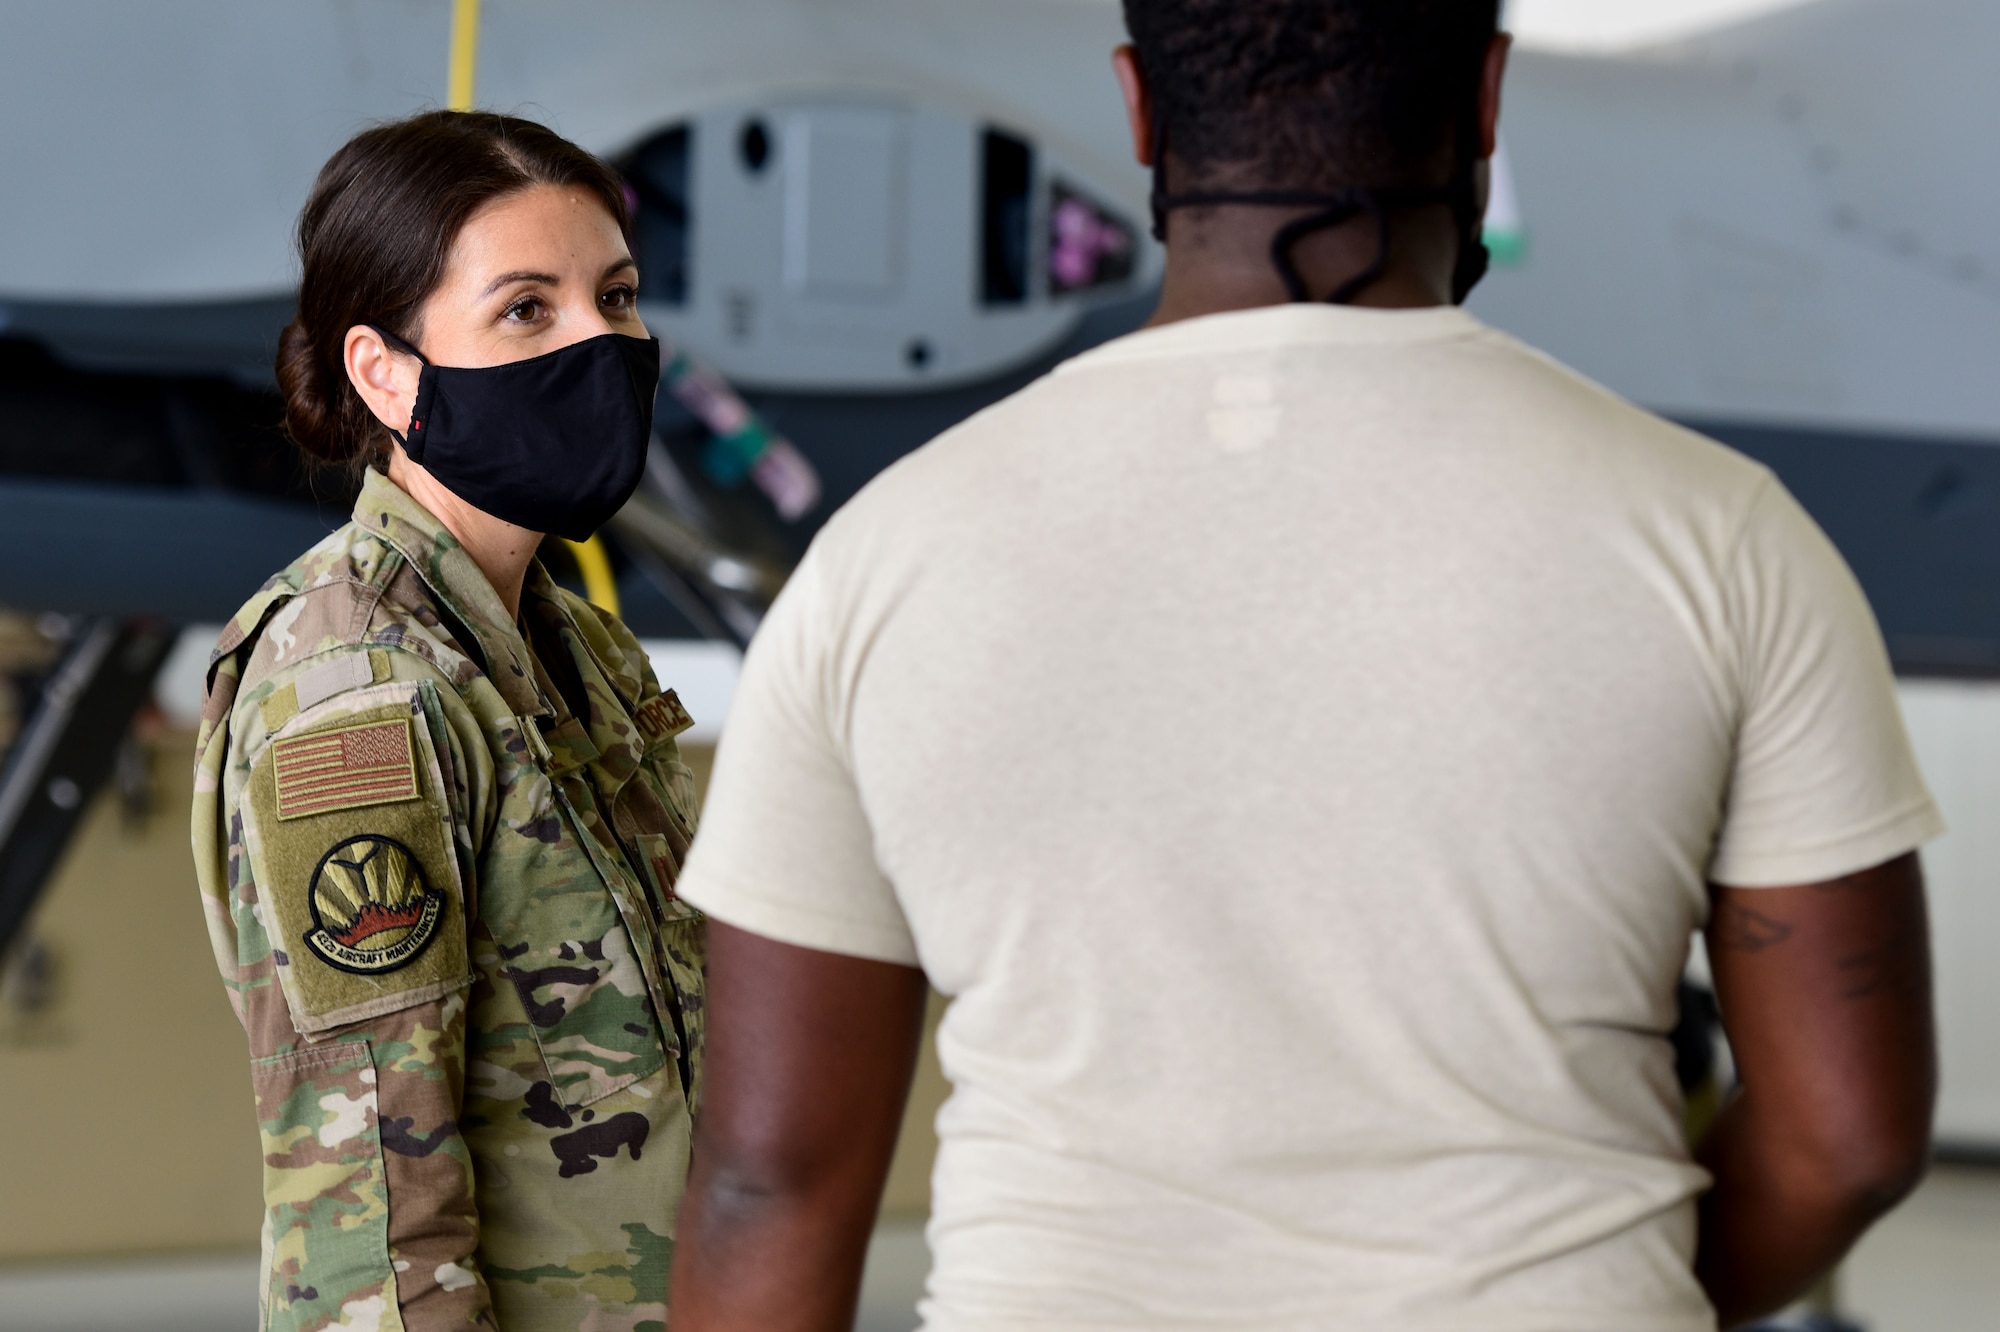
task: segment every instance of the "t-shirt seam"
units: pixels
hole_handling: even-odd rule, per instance
[[[1747,690],[1754,683],[1749,677],[1746,655],[1748,636],[1741,618],[1741,599],[1736,576],[1755,516],[1765,499],[1777,486],[1776,476],[1769,468],[1760,466],[1757,483],[1751,490],[1730,542],[1720,572],[1728,609],[1725,615],[1739,689],[1744,691],[1738,700],[1737,732],[1740,740],[1741,728],[1751,713],[1755,700]]]
[[[1416,337],[1376,338],[1329,338],[1286,336],[1262,336],[1234,341],[1225,346],[1196,345],[1155,348],[1120,347],[1116,342],[1080,354],[1054,367],[1050,377],[1060,377],[1104,367],[1159,361],[1202,359],[1221,353],[1328,347],[1355,349],[1391,349],[1433,347],[1462,342],[1499,339],[1498,332],[1474,321],[1462,327]]]
[[[785,916],[804,917],[840,928],[879,937],[892,933],[894,928],[856,920],[853,916],[824,911],[795,902],[771,898],[748,888],[728,873],[716,871],[691,862],[681,884],[677,885],[678,894],[705,912],[727,922],[727,911],[714,911],[714,900],[706,890],[711,884],[726,897],[735,897]],[[914,947],[914,933],[905,921],[899,938]]]
[[[1766,496],[1774,490],[1777,484],[1777,477],[1769,468],[1760,464],[1757,471],[1757,483],[1752,488],[1725,557],[1725,569],[1732,569],[1740,558],[1748,537],[1753,518]]]
[[[1758,850],[1742,853],[1727,850],[1727,857],[1732,861],[1758,862],[1796,860],[1838,850],[1851,844],[1862,843],[1894,830],[1902,823],[1919,820],[1927,815],[1934,819],[1939,817],[1934,798],[1928,793],[1924,793],[1860,828],[1849,831],[1837,837],[1810,845],[1775,851]],[[1856,866],[1861,870],[1869,866]]]

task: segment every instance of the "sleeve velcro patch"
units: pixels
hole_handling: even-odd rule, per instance
[[[414,799],[419,795],[408,719],[396,719],[300,735],[276,741],[272,746],[275,775],[277,816],[283,820]]]
[[[344,695],[318,712],[301,713],[254,763],[241,807],[246,847],[275,948],[277,971],[298,1030],[309,1035],[393,1012],[462,988],[470,979],[463,891],[441,771],[416,687],[387,683]]]

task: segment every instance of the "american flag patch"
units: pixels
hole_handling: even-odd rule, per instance
[[[411,799],[418,797],[409,721],[401,718],[283,739],[274,745],[277,812],[280,820]]]

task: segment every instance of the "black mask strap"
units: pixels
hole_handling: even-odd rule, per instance
[[[1368,266],[1324,298],[1328,304],[1348,305],[1358,294],[1382,275],[1386,268],[1390,244],[1389,214],[1380,198],[1367,191],[1351,191],[1322,200],[1326,205],[1320,212],[1289,222],[1273,236],[1271,258],[1287,288],[1291,301],[1298,304],[1311,299],[1302,277],[1298,272],[1293,252],[1303,238],[1343,224],[1361,212],[1373,214],[1378,235],[1377,256]]]
[[[1167,185],[1166,164],[1166,115],[1156,106],[1152,131],[1152,188],[1149,198],[1152,238],[1163,246],[1166,242],[1167,215],[1173,204]]]
[[[1484,241],[1484,212],[1477,190],[1477,167],[1483,156],[1479,112],[1476,102],[1461,120],[1458,168],[1452,184],[1454,214],[1460,231],[1459,248],[1453,276],[1453,302],[1461,305],[1490,269],[1491,254]]]
[[[1391,244],[1390,213],[1397,209],[1441,204],[1450,205],[1461,236],[1453,278],[1453,304],[1461,304],[1487,270],[1491,258],[1481,235],[1483,220],[1477,194],[1475,171],[1480,154],[1476,108],[1461,127],[1458,165],[1451,183],[1440,187],[1392,190],[1353,189],[1336,192],[1282,191],[1200,192],[1176,195],[1167,189],[1165,116],[1156,116],[1153,132],[1153,188],[1150,200],[1154,239],[1165,243],[1167,214],[1177,209],[1231,205],[1318,209],[1281,227],[1271,242],[1271,261],[1294,304],[1313,300],[1295,263],[1294,250],[1305,237],[1340,226],[1363,212],[1375,218],[1379,242],[1375,260],[1324,298],[1329,304],[1348,304],[1383,275],[1388,265]]]
[[[380,335],[392,349],[415,357],[427,367],[430,363],[420,350],[391,331],[379,325],[370,323],[365,325]]]
[[[415,357],[424,367],[420,377],[409,426],[399,440],[411,461],[422,464],[426,440],[423,423],[430,415],[431,404],[435,394],[436,376],[430,362],[416,347],[380,325],[368,324],[392,349]]]

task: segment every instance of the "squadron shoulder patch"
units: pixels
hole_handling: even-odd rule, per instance
[[[418,857],[407,847],[388,836],[365,835],[348,838],[325,853],[315,869],[308,894],[313,925],[302,941],[327,965],[355,974],[372,975],[396,970],[415,960],[436,936],[445,904],[444,895],[427,885]]]
[[[276,811],[280,820],[414,799],[419,795],[408,719],[399,718],[307,734],[277,741],[272,747],[275,773]]]

